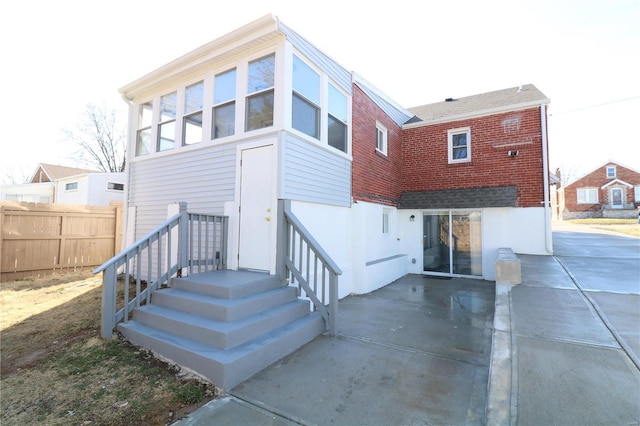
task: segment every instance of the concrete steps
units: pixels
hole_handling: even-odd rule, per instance
[[[266,274],[242,271],[216,271],[212,273],[200,274],[172,280],[172,287],[152,294],[151,304],[135,309],[132,314],[132,319],[118,325],[118,330],[132,343],[150,350],[159,357],[192,371],[224,389],[230,389],[264,368],[320,335],[325,329],[324,321],[317,312],[311,313],[308,301],[297,299],[295,288],[281,285],[277,278]]]

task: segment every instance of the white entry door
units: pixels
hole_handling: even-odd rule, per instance
[[[272,226],[275,226],[275,217],[272,211],[273,207],[273,148],[271,145],[255,148],[241,150],[241,166],[239,240],[239,268],[269,271],[272,246]]]
[[[623,208],[623,190],[620,188],[612,188],[610,191],[611,203],[611,207],[614,208],[619,208],[619,209]]]

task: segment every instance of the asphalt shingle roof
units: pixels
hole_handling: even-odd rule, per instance
[[[516,207],[517,195],[517,186],[505,186],[502,187],[466,188],[460,189],[438,190],[427,191],[407,192],[402,193],[400,199],[398,206],[399,209],[448,209],[471,208],[502,207]]]
[[[549,101],[545,95],[532,84],[527,84],[520,87],[514,87],[476,95],[458,98],[449,98],[452,100],[408,108],[408,111],[414,114],[418,117],[426,122],[457,116],[478,113],[485,111],[512,106],[516,107],[517,105],[537,102],[544,103]]]

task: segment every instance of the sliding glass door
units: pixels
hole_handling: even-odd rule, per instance
[[[477,211],[435,211],[424,213],[423,218],[423,269],[427,273],[454,275],[482,276],[482,258],[481,213]]]

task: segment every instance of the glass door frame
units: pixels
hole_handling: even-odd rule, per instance
[[[464,213],[478,213],[480,222],[480,237],[481,249],[484,244],[484,237],[482,231],[482,219],[483,213],[482,209],[436,209],[432,210],[425,210],[421,211],[422,217],[421,231],[423,236],[423,242],[422,249],[424,253],[425,224],[424,216],[438,216],[444,213],[448,214],[448,246],[449,272],[427,271],[424,270],[424,254],[423,257],[422,274],[432,276],[455,277],[473,278],[478,279],[483,277],[482,268],[482,248],[480,251],[480,261],[481,271],[479,275],[463,274],[458,274],[453,272],[455,268],[454,261],[454,248],[452,243],[453,237],[453,226],[451,226],[453,217],[457,214]]]

